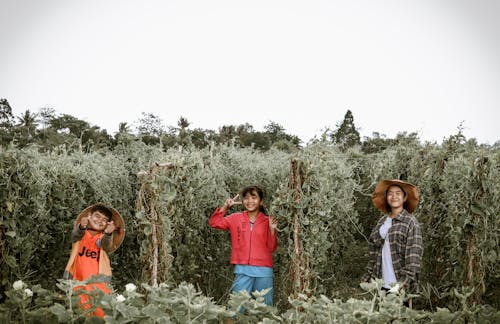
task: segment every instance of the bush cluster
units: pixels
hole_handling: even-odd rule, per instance
[[[138,143],[117,147],[112,151],[82,152],[61,150],[43,153],[32,147],[22,149],[10,148],[0,150],[0,291],[0,304],[13,298],[6,293],[18,279],[42,291],[54,291],[69,256],[71,228],[76,217],[85,207],[96,202],[108,203],[120,211],[126,222],[127,230],[124,243],[111,257],[114,284],[118,286],[131,282],[152,284],[152,228],[158,229],[160,255],[159,282],[173,287],[184,281],[193,284],[203,295],[213,297],[219,305],[228,302],[232,275],[229,260],[230,245],[228,234],[208,228],[207,221],[214,209],[247,184],[258,184],[266,191],[265,203],[268,211],[279,218],[279,248],[275,256],[275,304],[285,314],[289,307],[289,296],[296,298],[302,292],[308,302],[319,295],[347,297],[362,293],[359,286],[367,251],[366,237],[380,213],[371,206],[370,196],[378,180],[386,178],[398,178],[417,184],[420,192],[420,203],[415,214],[422,225],[425,246],[421,277],[422,293],[415,303],[418,308],[435,311],[446,305],[452,313],[464,308],[455,296],[460,286],[470,290],[465,301],[470,306],[484,304],[499,307],[499,245],[500,153],[498,149],[481,146],[454,135],[440,145],[409,142],[371,153],[362,152],[360,148],[340,149],[330,143],[316,143],[294,153],[271,149],[266,152],[224,145],[205,148],[163,149]],[[298,291],[294,279],[294,219],[298,217],[303,263],[300,275],[303,285]],[[300,161],[300,191],[293,187],[292,161]],[[171,163],[171,168],[157,167],[162,163]],[[307,304],[297,307],[304,310]]]

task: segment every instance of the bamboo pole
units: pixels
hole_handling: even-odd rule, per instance
[[[158,249],[159,251],[158,243],[157,224],[158,220],[158,216],[155,209],[154,202],[155,201],[151,200],[150,211],[152,214],[152,240],[153,250],[152,275],[151,273],[152,281],[152,286],[154,287],[158,287],[158,262],[159,264],[158,255]]]
[[[300,294],[304,294],[309,285],[307,281],[305,257],[303,251],[303,247],[301,239],[301,234],[300,217],[299,212],[296,207],[300,202],[302,195],[302,185],[304,180],[303,167],[303,162],[297,159],[292,159],[289,178],[289,188],[293,190],[294,207],[292,207],[293,217],[293,237],[295,258],[291,265],[292,287],[292,294],[297,298]]]
[[[147,194],[139,195],[144,201],[138,204],[137,208],[138,210],[142,208],[141,206],[148,206],[149,218],[151,221],[151,241],[152,249],[151,272],[151,283],[153,287],[158,287],[159,259],[160,243],[158,231],[159,227],[159,216],[156,207],[156,200],[153,193],[148,192]],[[175,164],[171,162],[155,162],[148,171],[139,171],[138,176],[148,181],[154,181],[159,170],[164,169],[170,169],[175,167]],[[143,180],[143,184],[147,181]],[[145,187],[143,185],[142,191]]]

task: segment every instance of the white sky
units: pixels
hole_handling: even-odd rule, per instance
[[[500,136],[500,0],[397,0],[295,1],[181,0],[136,0],[0,0],[0,98],[7,98],[16,116],[28,109],[34,112],[47,106],[85,120],[114,134],[120,122],[134,123],[144,112],[158,115],[166,125],[175,126],[180,116],[186,117],[191,124],[190,128],[217,129],[224,125],[236,125],[248,122],[258,131],[271,121],[281,124],[289,134],[298,135],[305,143],[327,127],[334,128],[349,108],[353,112],[355,124],[363,137],[379,131],[391,138],[401,131],[418,132],[422,140],[438,141],[455,133],[463,120],[464,135],[492,145]]]

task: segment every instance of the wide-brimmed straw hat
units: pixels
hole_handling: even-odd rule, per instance
[[[372,201],[375,207],[379,210],[383,212],[389,212],[386,197],[386,193],[389,187],[395,185],[401,187],[405,191],[407,198],[406,202],[404,203],[404,207],[408,212],[412,213],[416,208],[418,204],[419,198],[418,191],[416,186],[401,180],[394,179],[392,180],[382,180],[377,184],[372,196]]]
[[[112,213],[112,220],[114,224],[115,228],[113,234],[113,238],[110,250],[109,249],[108,254],[113,252],[120,246],[124,239],[125,233],[125,223],[122,217],[119,212],[115,209],[111,207],[104,204],[98,203],[100,204],[95,204],[88,207],[83,210],[78,216],[75,221],[75,226],[80,223],[81,219],[90,215],[91,213],[91,209],[95,206],[100,205],[104,206],[109,209]]]

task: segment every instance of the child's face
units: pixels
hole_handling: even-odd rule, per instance
[[[398,186],[392,186],[388,188],[387,193],[387,202],[389,206],[393,209],[403,207],[404,203],[407,199],[407,198],[404,191]]]
[[[101,232],[105,230],[108,222],[109,221],[107,216],[98,211],[97,211],[93,213],[92,213],[89,219],[89,225],[90,229]]]
[[[255,191],[252,191],[252,192],[245,193],[247,194],[243,197],[243,207],[249,212],[251,212],[258,211],[261,205],[262,205],[262,201],[259,196]]]

